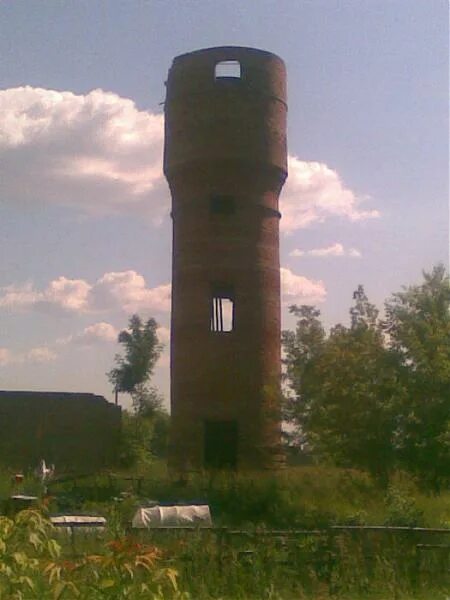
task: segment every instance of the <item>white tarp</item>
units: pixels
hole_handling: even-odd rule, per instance
[[[77,526],[97,526],[104,527],[106,524],[106,518],[99,516],[75,515],[60,515],[56,516],[50,517],[52,524],[56,526],[68,526],[72,525]]]
[[[74,515],[66,514],[68,515],[62,515],[50,517],[51,522],[57,529],[57,530],[65,532],[70,535],[73,535],[75,530],[83,535],[102,532],[105,528],[107,522],[105,518],[100,516]]]
[[[139,508],[136,512],[132,520],[132,528],[150,528],[173,527],[212,527],[212,522],[209,507],[208,505],[158,506],[160,505],[149,508]]]

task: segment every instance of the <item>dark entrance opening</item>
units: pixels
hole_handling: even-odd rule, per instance
[[[204,464],[206,468],[225,469],[235,469],[237,465],[238,429],[237,421],[205,421],[204,440]]]

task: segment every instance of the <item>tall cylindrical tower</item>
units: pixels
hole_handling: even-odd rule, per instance
[[[279,194],[287,175],[286,126],[287,111],[285,66],[280,58],[266,51],[239,47],[217,47],[175,57],[168,75],[165,120],[164,170],[172,194],[173,250],[171,340],[171,402],[172,428],[170,463],[176,469],[222,468],[256,469],[276,467],[280,460],[280,345]]]

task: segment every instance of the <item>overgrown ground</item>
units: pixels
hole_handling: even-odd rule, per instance
[[[336,525],[391,525],[450,529],[450,491],[432,495],[418,488],[414,481],[402,474],[395,475],[387,488],[382,488],[364,473],[330,468],[308,467],[287,470],[278,476],[196,476],[182,483],[171,480],[161,466],[143,473],[138,497],[138,482],[112,478],[104,474],[52,486],[48,510],[87,511],[108,516],[109,530],[99,539],[78,538],[75,544],[60,536],[61,556],[48,558],[49,562],[65,561],[59,573],[60,581],[72,582],[79,587],[80,598],[161,598],[286,600],[301,599],[390,599],[445,600],[450,595],[449,556],[450,534],[440,533],[361,531],[343,531],[329,528]],[[136,506],[146,499],[162,501],[203,501],[210,503],[215,525],[225,528],[219,531],[161,531],[130,533],[129,523]],[[71,586],[60,588],[61,596],[55,595],[56,575],[51,585],[44,575],[37,595],[26,595],[22,598],[70,598],[76,595]],[[158,549],[148,570],[135,564],[137,553]],[[35,553],[36,549],[19,536],[15,552]],[[9,492],[9,477],[0,478],[0,493],[4,498]],[[25,482],[24,491],[38,491],[36,482]],[[178,573],[178,592],[172,585],[170,579],[174,571]],[[120,561],[131,564],[132,578]],[[101,556],[95,564],[88,561],[89,556]],[[143,592],[138,585],[151,582]],[[292,531],[274,534],[272,529]],[[1,598],[21,598],[5,594]]]

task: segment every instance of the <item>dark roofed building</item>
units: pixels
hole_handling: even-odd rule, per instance
[[[93,470],[115,464],[117,456],[121,424],[121,409],[101,396],[89,393],[44,392],[27,391],[0,391],[0,464],[23,469],[36,466],[40,459],[44,458],[47,463],[54,463],[59,471],[67,469]]]

